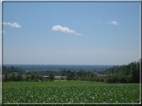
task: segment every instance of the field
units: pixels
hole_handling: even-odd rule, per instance
[[[139,84],[110,84],[94,82],[72,81],[56,81],[52,82],[4,82],[3,85],[3,103],[69,103],[67,104],[76,103],[139,103],[140,101],[140,89]]]

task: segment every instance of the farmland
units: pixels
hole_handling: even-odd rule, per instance
[[[4,82],[3,85],[3,103],[70,103],[68,104],[75,103],[139,103],[140,101],[140,89],[139,84],[117,84],[110,84],[98,82],[78,81],[54,81],[52,82]]]

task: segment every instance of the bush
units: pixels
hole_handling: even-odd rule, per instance
[[[52,82],[55,78],[55,75],[52,73],[49,74],[49,78]]]
[[[60,79],[63,80],[64,80],[64,77],[62,75]]]

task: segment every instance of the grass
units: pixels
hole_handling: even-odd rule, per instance
[[[140,89],[139,84],[109,84],[97,82],[79,81],[54,81],[52,82],[4,82],[3,85],[3,103],[69,103],[67,104],[74,103],[117,103],[115,104],[122,103],[139,103],[140,101]]]

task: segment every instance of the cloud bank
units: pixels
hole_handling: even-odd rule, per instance
[[[119,25],[119,23],[115,21],[111,21],[107,23],[114,25]]]
[[[52,27],[53,32],[54,31],[58,31],[66,33],[71,33],[75,35],[83,35],[81,34],[80,34],[73,30],[68,28],[69,27],[63,27],[60,25],[56,25]]]
[[[19,24],[15,22],[13,23],[7,22],[3,22],[3,25],[6,25],[17,28],[21,28],[21,24],[20,26]]]

